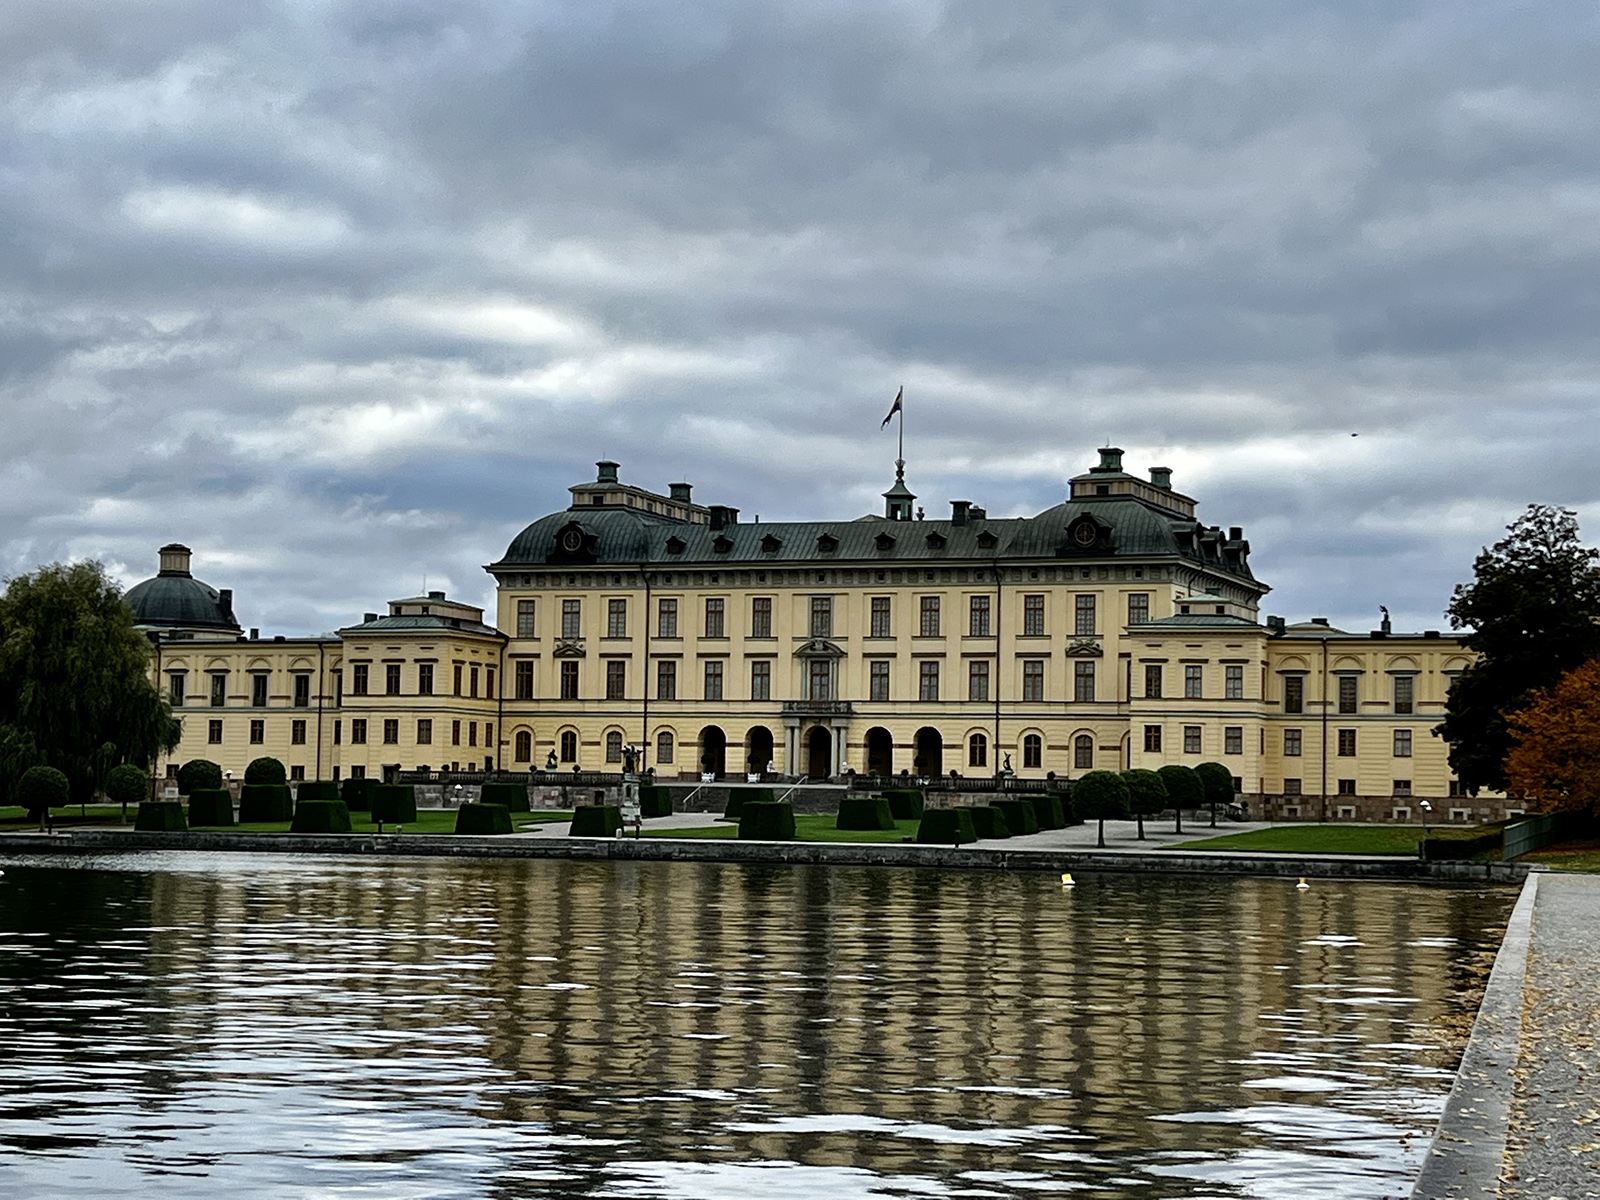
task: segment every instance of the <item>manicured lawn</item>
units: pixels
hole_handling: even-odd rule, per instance
[[[1591,839],[1556,844],[1522,856],[1517,861],[1525,863],[1543,864],[1553,870],[1569,872],[1600,873],[1600,844]]]
[[[1275,853],[1331,853],[1416,855],[1422,834],[1421,827],[1340,824],[1283,826],[1164,846],[1169,850],[1231,850]]]
[[[116,805],[88,805],[86,818],[78,806],[52,810],[52,822],[56,828],[89,825],[117,824],[121,822],[122,807]],[[18,806],[0,807],[0,831],[37,830],[37,822],[28,820],[26,810]],[[131,827],[136,811],[135,805],[128,808],[128,822]]]
[[[429,810],[419,810],[417,821],[403,823],[404,832],[422,834],[449,834],[454,832],[457,814],[455,810]],[[572,815],[568,812],[511,813],[513,829],[517,832],[526,827],[557,821],[570,821]],[[210,831],[233,831],[253,833],[288,833],[290,827],[288,822],[243,823],[232,826],[193,827]],[[377,833],[377,825],[369,819],[371,814],[359,812],[352,814],[352,833]],[[385,833],[393,833],[395,826],[391,823],[384,826]]]
[[[878,843],[887,842],[897,843],[915,837],[919,821],[914,820],[898,821],[894,831],[846,831],[835,828],[836,814],[796,814],[796,840],[810,842]],[[700,827],[677,829],[645,830],[644,837],[703,839],[737,839],[737,822],[728,821]]]

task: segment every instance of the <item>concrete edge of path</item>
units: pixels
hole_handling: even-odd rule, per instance
[[[1514,1085],[1514,1071],[1520,1056],[1524,994],[1535,904],[1541,872],[1529,873],[1510,918],[1450,1094],[1412,1195],[1412,1200],[1492,1200],[1500,1194]]]

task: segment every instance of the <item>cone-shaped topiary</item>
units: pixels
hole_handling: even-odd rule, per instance
[[[575,806],[569,836],[577,837],[612,837],[623,827],[620,807],[612,805]]]
[[[186,832],[188,828],[183,803],[176,801],[146,801],[140,803],[135,822],[135,829],[141,831],[164,832],[172,831]]]
[[[380,781],[364,777],[346,779],[342,784],[341,797],[350,811],[370,812],[371,808],[371,793]]]
[[[1001,839],[1008,838],[1013,834],[1007,819],[1007,815],[997,804],[987,806],[973,806],[970,810],[972,824],[977,837],[981,839]]]
[[[641,785],[639,790],[641,818],[651,818],[671,815],[673,811],[672,793],[669,788],[659,785]]]
[[[882,795],[890,801],[891,810],[896,820],[917,820],[923,815],[925,804],[922,790],[914,788],[883,789]]]
[[[190,827],[232,826],[234,822],[232,797],[227,788],[198,788],[189,794],[188,823]]]
[[[282,762],[272,757],[260,757],[251,761],[245,769],[244,784],[283,784],[287,782],[287,772]]]
[[[886,797],[847,797],[841,801],[835,827],[840,830],[855,831],[882,831],[893,830],[896,826],[890,803]]]
[[[755,803],[774,802],[775,798],[772,788],[737,787],[729,789],[727,804],[723,816],[726,820],[741,817],[743,805],[747,803]]]
[[[916,839],[918,843],[958,845],[976,841],[977,837],[972,818],[972,810],[967,808],[926,809],[921,817]]]
[[[509,813],[530,811],[530,807],[527,784],[512,782],[487,782],[481,786],[478,804],[494,804],[504,806]]]
[[[217,764],[205,759],[194,759],[182,764],[177,774],[177,784],[179,792],[184,795],[191,795],[195,789],[222,787],[224,782],[222,768]]]
[[[513,829],[510,813],[506,806],[496,803],[465,803],[459,807],[455,829],[456,834],[491,835],[512,833]]]
[[[384,784],[380,783],[371,792],[371,815],[374,822],[382,824],[403,824],[417,820],[417,809],[413,784]]]
[[[270,823],[291,821],[293,814],[293,799],[287,784],[246,784],[241,788],[239,804],[239,823]]]
[[[296,805],[291,827],[292,833],[348,833],[353,830],[349,811],[341,799],[324,800],[314,799],[310,800],[299,800]]]
[[[1005,815],[1007,824],[1012,834],[1031,834],[1039,832],[1040,825],[1031,799],[1026,797],[996,800],[992,804]]]
[[[796,830],[792,803],[787,801],[745,801],[740,814],[738,834],[739,839],[760,840],[793,840]]]

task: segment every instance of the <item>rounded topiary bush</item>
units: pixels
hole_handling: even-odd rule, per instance
[[[283,784],[247,784],[241,788],[239,803],[239,823],[273,823],[291,821],[293,814],[293,800],[289,787]]]
[[[136,765],[125,763],[112,768],[106,779],[104,790],[107,800],[121,806],[125,813],[129,805],[143,802],[150,797],[150,778],[146,771]]]
[[[16,801],[28,811],[30,818],[37,819],[50,808],[65,807],[70,801],[70,784],[65,774],[55,768],[47,766],[34,766],[25,771],[16,785]]]
[[[1204,802],[1204,786],[1194,769],[1180,764],[1169,764],[1158,768],[1157,772],[1167,789],[1169,805],[1175,812],[1175,829],[1181,830],[1182,813],[1184,809],[1198,809]]]
[[[872,797],[848,797],[841,801],[835,827],[840,830],[859,831],[886,831],[895,829],[895,819],[888,799],[882,796]]]
[[[738,838],[742,839],[763,840],[792,840],[795,836],[796,828],[792,803],[785,801],[746,801],[739,816]]]
[[[923,815],[925,804],[922,790],[914,788],[883,789],[882,795],[889,800],[892,814],[896,820],[917,820]]]
[[[296,806],[291,826],[291,833],[348,833],[352,831],[350,814],[343,801],[338,799],[328,800],[300,800]]]
[[[345,779],[342,786],[341,795],[349,811],[369,812],[371,808],[371,794],[378,781],[368,778],[353,778]]]
[[[455,829],[456,834],[491,835],[512,833],[513,829],[510,813],[506,806],[496,803],[465,803],[459,807]]]
[[[1099,822],[1098,845],[1104,847],[1104,821],[1110,819],[1125,819],[1129,814],[1129,788],[1118,773],[1105,770],[1096,770],[1088,773],[1077,782],[1072,793],[1074,808],[1080,818]]]
[[[201,788],[189,793],[188,823],[190,827],[230,826],[234,824],[233,807],[231,794],[227,788]]]
[[[245,769],[244,784],[260,784],[264,785],[283,784],[287,783],[287,773],[282,761],[272,757],[260,757],[251,761]]]
[[[1211,810],[1213,815],[1218,807],[1225,808],[1234,801],[1235,795],[1232,773],[1228,766],[1215,762],[1206,762],[1198,765],[1193,769],[1201,784],[1204,801]]]
[[[478,803],[504,806],[508,813],[530,811],[527,785],[523,783],[509,782],[489,782],[482,785]]]
[[[972,819],[972,810],[967,808],[925,809],[921,818],[916,839],[918,843],[958,845],[973,842],[978,838]]]
[[[979,839],[1008,839],[1012,834],[1006,814],[997,804],[985,806],[973,806],[969,810],[974,831]]]
[[[140,803],[135,822],[135,829],[140,831],[157,832],[186,832],[188,828],[183,803],[176,801],[146,801]]]
[[[741,818],[744,805],[750,803],[766,803],[775,802],[775,796],[772,788],[746,787],[735,787],[729,789],[728,799],[723,816],[725,820]]]
[[[380,784],[372,790],[371,801],[372,820],[377,823],[388,823],[403,824],[417,820],[417,812],[414,787],[409,784]]]
[[[1165,782],[1156,771],[1136,768],[1122,772],[1121,776],[1128,788],[1130,809],[1137,822],[1139,839],[1144,837],[1144,817],[1157,815],[1167,807],[1168,797]]]
[[[177,784],[179,792],[184,795],[191,795],[194,790],[202,788],[215,788],[223,786],[223,773],[219,764],[203,759],[194,759],[182,764],[177,774]]]
[[[295,788],[295,800],[297,805],[313,801],[340,801],[341,797],[338,783],[330,781],[303,781]]]
[[[1031,834],[1039,832],[1040,825],[1031,799],[1026,797],[996,800],[993,805],[1005,815],[1008,826],[1012,834]]]
[[[574,808],[569,837],[613,837],[623,826],[620,807],[615,805],[581,805]]]
[[[1066,824],[1066,818],[1061,796],[1056,793],[1038,793],[1031,796],[1036,821],[1041,830],[1050,830],[1063,828]]]
[[[673,811],[672,793],[669,788],[659,785],[642,785],[639,790],[641,818],[652,818],[672,815]]]

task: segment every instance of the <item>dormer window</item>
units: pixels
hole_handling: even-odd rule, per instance
[[[817,538],[817,548],[820,553],[832,553],[837,550],[839,543],[837,538],[828,533],[824,533]]]
[[[998,537],[993,532],[986,529],[979,534],[977,540],[978,544],[982,549],[989,550],[993,549],[998,543]]]
[[[733,547],[733,541],[729,538],[725,536],[718,536],[713,542],[713,548],[715,553],[722,554],[728,553]]]
[[[673,555],[681,555],[686,547],[686,543],[680,538],[673,536],[668,539],[666,543],[666,549],[668,554]]]
[[[761,548],[763,552],[769,554],[775,553],[782,547],[782,540],[774,535],[768,534],[763,537],[761,543]]]
[[[926,537],[926,544],[929,549],[934,550],[943,550],[948,542],[945,536],[937,532],[930,532]]]
[[[886,552],[892,549],[896,543],[896,538],[891,534],[884,532],[877,535],[875,539],[876,548],[881,552]]]

